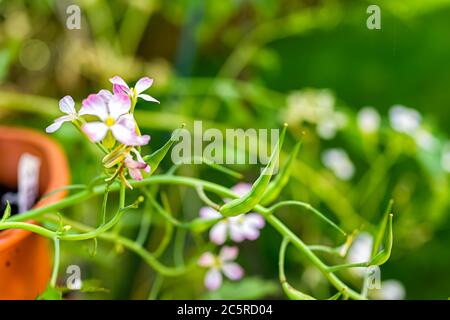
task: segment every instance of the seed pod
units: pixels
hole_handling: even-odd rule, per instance
[[[374,243],[372,249],[371,257],[374,257],[378,252],[380,248],[380,246],[384,238],[386,231],[387,222],[389,215],[392,211],[392,207],[394,202],[391,198],[383,214],[382,220],[381,220],[379,224],[377,233],[374,238]]]
[[[264,206],[268,205],[274,201],[279,195],[288,182],[289,180],[293,165],[302,144],[302,140],[295,145],[295,146],[285,164],[275,178],[269,185],[266,190],[262,199],[261,204]]]
[[[11,215],[11,207],[9,201],[6,201],[6,207],[4,211],[3,215],[0,221],[2,223],[6,221]]]
[[[247,194],[240,198],[231,201],[223,205],[220,209],[220,213],[225,217],[234,216],[244,213],[246,213],[253,209],[260,202],[263,197],[274,171],[275,166],[278,162],[278,158],[284,139],[287,125],[285,125],[282,131],[280,138],[277,143],[273,151],[268,163],[258,178],[253,184],[251,190]]]
[[[393,214],[389,214],[389,215],[385,221],[388,225],[387,235],[386,235],[384,244],[384,248],[373,257],[370,262],[369,265],[375,265],[379,266],[385,263],[390,257],[392,249],[393,243],[393,229],[392,224]]]
[[[150,167],[150,173],[144,174],[145,175],[150,175],[154,173],[158,167],[160,163],[164,158],[170,149],[173,144],[177,139],[178,133],[181,129],[177,129],[172,135],[170,139],[159,149],[154,152],[150,155],[144,156],[144,160]],[[185,127],[183,123],[182,128]]]

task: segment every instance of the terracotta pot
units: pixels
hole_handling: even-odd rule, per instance
[[[12,229],[0,231],[0,299],[35,299],[39,293],[44,290],[49,280],[51,272],[51,245],[47,239],[25,230]],[[39,190],[40,195],[62,187],[69,183],[69,172],[66,158],[61,148],[47,136],[28,129],[23,129],[0,126],[0,184],[13,189],[17,188],[17,168],[19,159],[22,154],[28,153],[40,158],[41,162],[39,177],[40,181]],[[50,196],[37,203],[34,207],[41,207],[57,201],[65,197],[65,191]]]

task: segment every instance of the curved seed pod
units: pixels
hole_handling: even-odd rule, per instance
[[[385,220],[388,225],[387,235],[386,236],[383,249],[371,259],[369,265],[375,265],[379,266],[385,263],[390,257],[392,249],[393,243],[393,228],[392,226],[393,214],[390,214],[387,220]]]
[[[145,175],[150,175],[154,173],[158,167],[160,163],[164,158],[174,143],[177,139],[178,134],[179,130],[181,130],[185,125],[183,124],[181,128],[181,129],[179,129],[175,130],[171,137],[162,147],[151,154],[143,157],[144,161],[150,166],[150,173],[144,174]]]
[[[226,217],[240,215],[238,214],[246,213],[253,209],[261,200],[266,190],[274,171],[275,165],[277,164],[280,151],[282,145],[284,140],[287,125],[285,125],[282,131],[280,138],[277,143],[273,151],[268,163],[258,178],[253,184],[251,190],[247,194],[240,198],[231,201],[223,205],[219,210],[222,215]]]
[[[295,146],[285,164],[272,182],[268,186],[261,201],[261,205],[266,206],[273,202],[279,195],[288,182],[289,180],[292,169],[292,166],[296,158],[302,144],[302,141],[299,141]]]

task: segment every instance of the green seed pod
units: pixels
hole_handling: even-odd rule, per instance
[[[293,165],[302,144],[302,140],[295,145],[295,146],[285,164],[275,178],[269,185],[266,190],[262,199],[261,204],[264,206],[268,205],[277,199],[281,192],[288,182],[289,180]]]
[[[387,233],[384,244],[384,248],[373,257],[370,262],[369,265],[375,265],[379,266],[385,263],[390,257],[392,249],[393,243],[393,225],[392,227],[393,214],[389,214],[389,215],[385,221],[388,225]]]
[[[220,208],[220,212],[223,216],[227,217],[232,216],[236,216],[243,213],[246,213],[253,209],[260,202],[263,197],[272,176],[276,164],[278,160],[279,153],[284,140],[287,125],[285,125],[282,131],[280,138],[277,143],[273,151],[268,163],[258,178],[254,183],[249,193],[240,198],[231,201],[225,204]]]
[[[145,162],[150,166],[150,173],[143,174],[146,175],[150,175],[154,173],[158,167],[160,163],[164,158],[174,143],[177,139],[178,134],[178,130],[182,130],[181,129],[177,129],[172,135],[171,137],[162,147],[151,154],[143,157]],[[182,128],[185,127],[183,123]]]
[[[4,211],[3,215],[0,221],[0,223],[2,223],[6,221],[11,215],[11,207],[9,201],[6,201],[6,207]]]

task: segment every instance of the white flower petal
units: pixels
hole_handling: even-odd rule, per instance
[[[48,133],[52,133],[58,130],[64,122],[72,121],[73,119],[73,117],[69,115],[65,115],[67,116],[62,116],[54,120],[54,123],[53,123],[46,128],[46,132]]]
[[[243,241],[245,240],[245,236],[242,231],[240,224],[233,223],[235,224],[230,224],[230,237],[233,241],[238,243]]]
[[[220,221],[212,227],[209,234],[210,240],[214,243],[218,245],[222,245],[225,241],[227,236],[227,223],[224,221]]]
[[[371,107],[364,107],[358,112],[357,119],[358,126],[361,131],[369,134],[377,132],[380,126],[381,120],[381,118],[377,110]]]
[[[92,94],[82,101],[82,107],[79,112],[80,115],[92,115],[96,116],[103,121],[107,120],[108,115],[108,111],[106,102],[104,100],[100,95],[96,94]]]
[[[144,77],[140,79],[139,79],[136,84],[135,87],[136,92],[138,95],[149,88],[150,88],[153,83],[153,79],[152,79],[148,77]]]
[[[119,94],[114,94],[110,99],[108,104],[109,114],[110,116],[116,120],[122,115],[126,114],[130,111],[131,107],[131,103],[130,99],[127,95]]]
[[[119,76],[115,76],[109,79],[109,80],[112,84],[117,85],[123,86],[124,87],[129,88],[129,87],[125,81]]]
[[[63,97],[59,102],[59,107],[62,112],[68,114],[74,114],[76,113],[75,108],[75,103],[72,97],[67,95],[68,96]]]
[[[229,261],[234,260],[237,258],[239,250],[238,251],[238,247],[234,246],[223,246],[219,254],[219,257],[221,261]]]
[[[83,124],[82,128],[83,132],[87,135],[92,142],[98,142],[104,139],[108,131],[108,127],[102,122],[89,122],[84,124]]]
[[[205,277],[205,285],[207,289],[212,290],[214,290],[219,289],[222,283],[222,275],[218,269],[212,268],[207,273]]]
[[[259,229],[263,228],[265,226],[265,222],[264,218],[260,214],[254,213],[249,213],[245,215],[245,224],[248,224],[255,227]]]
[[[219,212],[209,207],[202,207],[200,210],[199,215],[201,218],[208,219],[214,219],[221,218],[222,216]]]
[[[141,136],[137,136],[137,135],[134,131],[127,127],[121,124],[117,123],[110,127],[114,137],[121,143],[130,146],[135,146],[144,145],[148,143],[150,139],[151,138],[147,135]]]
[[[226,277],[227,277],[232,280],[238,280],[242,278],[244,274],[244,271],[241,266],[236,263],[227,263],[222,266],[222,270]]]
[[[239,183],[237,184],[230,189],[233,191],[241,197],[247,194],[251,190],[252,186],[251,184],[247,183]]]
[[[198,261],[199,266],[204,267],[209,267],[213,266],[215,261],[215,257],[212,253],[208,252],[204,252],[200,257]]]
[[[419,128],[421,121],[421,115],[417,110],[409,108],[399,105],[394,105],[389,111],[389,116],[391,125],[394,130],[405,133],[409,134],[413,134],[415,130]]]
[[[147,94],[139,94],[138,97],[142,98],[144,100],[151,102],[160,103],[160,101]]]

